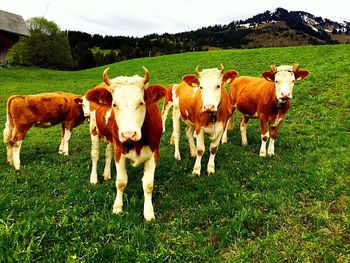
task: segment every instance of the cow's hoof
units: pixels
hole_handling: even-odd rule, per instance
[[[193,177],[194,176],[198,176],[199,178],[200,174],[200,168],[194,168],[192,172]]]

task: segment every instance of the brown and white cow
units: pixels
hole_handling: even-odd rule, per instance
[[[267,152],[267,154],[271,156],[275,154],[274,149],[274,143],[281,124],[284,119],[287,112],[290,107],[290,102],[295,81],[303,79],[310,73],[304,70],[299,70],[299,65],[295,64],[292,66],[285,65],[277,67],[271,64],[271,70],[262,73],[263,78],[250,77],[244,76],[238,78],[233,81],[230,86],[230,99],[233,106],[233,110],[237,109],[242,115],[240,126],[242,145],[247,145],[247,140],[246,131],[249,118],[260,118],[261,141],[260,156],[265,157]],[[222,140],[223,143],[227,142],[227,129]],[[233,123],[234,113],[229,122],[233,128]],[[266,153],[266,144],[270,137],[268,149]]]
[[[160,141],[162,133],[162,121],[160,111],[157,104],[159,99],[165,96],[166,90],[163,86],[157,85],[147,86],[150,76],[148,70],[144,68],[145,74],[144,78],[136,75],[131,77],[120,76],[113,79],[109,79],[107,73],[109,69],[108,67],[103,74],[104,81],[112,92],[106,94],[106,89],[94,89],[89,92],[82,98],[89,102],[90,112],[90,122],[94,122],[91,131],[94,144],[94,136],[100,135],[104,137],[109,141],[113,142],[114,157],[117,171],[117,178],[116,183],[117,193],[113,208],[113,213],[118,213],[122,212],[123,204],[123,193],[128,181],[126,166],[126,161],[130,160],[132,166],[137,166],[144,163],[144,173],[142,178],[144,194],[144,216],[147,221],[155,218],[152,202],[152,195],[154,180],[154,173],[159,154]],[[93,102],[98,101],[103,104],[109,95],[112,102],[112,106],[99,106]]]
[[[100,149],[99,143],[101,138],[107,142],[105,153],[105,165],[103,175],[105,181],[110,180],[111,178],[111,163],[113,155],[113,143],[111,130],[108,128],[112,125],[110,116],[112,103],[112,96],[111,91],[105,83],[102,83],[87,91],[83,97],[75,100],[77,103],[82,105],[85,117],[89,118],[91,141],[91,152],[92,168],[90,178],[90,183],[95,184],[98,182],[97,165],[99,159]]]
[[[197,66],[196,71],[198,78],[193,75],[185,75],[181,83],[168,87],[168,94],[164,105],[163,122],[165,126],[166,115],[171,105],[173,105],[173,135],[175,147],[175,153],[174,155],[177,160],[181,160],[179,147],[180,125],[180,118],[187,124],[186,133],[190,148],[191,156],[196,157],[192,174],[199,176],[201,169],[201,159],[205,151],[204,134],[208,134],[210,141],[210,157],[207,166],[207,174],[212,176],[215,172],[215,156],[217,152],[220,140],[225,129],[226,124],[232,112],[232,107],[227,93],[225,87],[226,83],[230,83],[238,74],[235,70],[229,70],[224,75],[224,68],[221,64],[221,69],[213,68],[199,71]],[[197,148],[195,145],[193,135],[195,131],[197,142]],[[173,93],[170,96],[169,92]]]
[[[74,99],[79,98],[79,95],[61,92],[53,92],[51,93],[45,93],[34,95],[15,95],[10,97],[7,102],[7,120],[3,134],[4,136],[4,142],[7,146],[7,160],[10,165],[13,165],[16,170],[20,170],[20,149],[24,138],[29,129],[34,126],[45,128],[61,123],[62,129],[61,143],[59,147],[59,154],[68,155],[69,153],[69,148],[68,143],[70,139],[73,128],[84,122],[85,118],[83,112],[82,107],[74,102]]]

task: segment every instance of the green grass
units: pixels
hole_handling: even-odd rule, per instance
[[[90,141],[87,123],[74,130],[70,145],[71,156],[65,157],[57,154],[60,138],[60,126],[47,129],[32,128],[28,133],[21,150],[22,171],[16,172],[6,164],[6,145],[0,147],[0,262],[34,262],[39,261],[62,262],[125,262],[129,261],[144,262],[258,262],[350,262],[350,127],[350,45],[279,48],[199,52],[132,60],[110,65],[110,76],[143,74],[142,66],[146,66],[151,74],[151,83],[167,84],[179,82],[184,74],[193,72],[198,63],[203,68],[216,67],[222,62],[226,69],[235,69],[242,75],[258,76],[271,65],[298,63],[311,72],[307,78],[295,85],[291,109],[282,125],[275,146],[276,157],[270,158],[259,158],[260,134],[257,120],[250,120],[248,128],[248,147],[240,146],[239,128],[229,133],[229,143],[220,147],[217,155],[215,176],[195,178],[191,176],[194,160],[190,157],[188,146],[183,132],[181,142],[182,162],[177,162],[173,156],[173,146],[168,144],[171,128],[170,116],[161,143],[161,151],[156,171],[153,197],[156,220],[147,224],[143,218],[142,167],[128,169],[129,182],[124,195],[124,212],[120,215],[111,214],[116,191],[114,181],[100,182],[95,186],[89,184],[90,166]],[[13,94],[29,94],[58,90],[82,94],[88,89],[101,82],[104,67],[75,72],[64,72],[32,68],[0,68],[0,125],[4,128],[6,99]],[[207,150],[202,161],[202,173],[204,174],[208,155]],[[102,174],[104,157],[102,153],[98,172]]]

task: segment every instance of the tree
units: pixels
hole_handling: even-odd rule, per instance
[[[68,38],[64,32],[62,32],[57,24],[42,17],[35,17],[27,20],[27,24],[32,37],[23,38],[13,47],[14,55],[14,62],[20,64],[31,65],[48,68],[61,69],[72,69],[73,63]]]

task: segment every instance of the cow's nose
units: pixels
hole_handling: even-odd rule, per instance
[[[282,97],[290,97],[290,92],[281,92]]]
[[[215,106],[213,105],[204,105],[203,109],[204,109],[205,112],[214,112],[215,110]]]
[[[123,140],[130,140],[135,141],[137,139],[136,132],[134,131],[125,131],[127,132],[122,132],[121,135]]]

